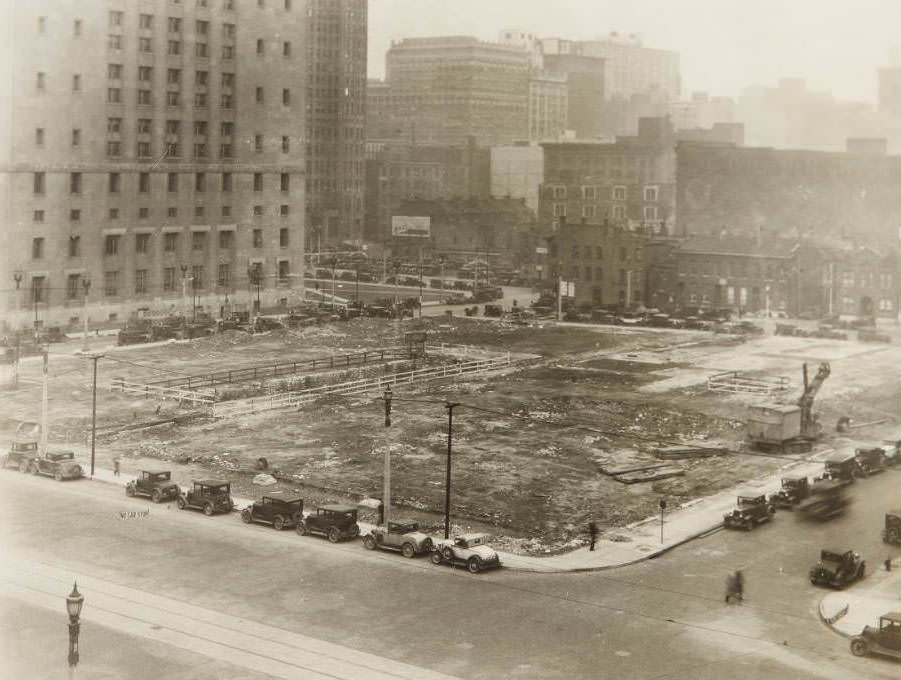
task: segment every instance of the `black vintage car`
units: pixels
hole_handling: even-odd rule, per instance
[[[882,655],[901,659],[901,611],[894,611],[882,615],[879,620],[879,628],[865,626],[861,633],[851,638],[850,649],[855,656],[864,656],[870,654]]]
[[[891,544],[901,544],[901,509],[886,512],[884,528],[882,532],[882,538],[883,542]]]
[[[799,503],[810,495],[810,489],[808,477],[802,474],[793,474],[782,477],[781,484],[781,489],[770,497],[771,503],[777,508],[792,509]]]
[[[854,481],[860,472],[854,453],[847,451],[840,451],[832,454],[824,460],[825,466],[824,473],[819,479],[836,481],[848,484]]]
[[[885,450],[880,447],[875,447],[871,448],[859,448],[855,449],[855,459],[860,474],[864,476],[868,476],[885,470]]]
[[[823,549],[821,553],[819,562],[811,569],[809,574],[810,582],[814,585],[823,585],[841,589],[864,577],[866,566],[865,561],[861,560],[860,555],[853,550],[837,551]]]
[[[234,507],[230,494],[230,483],[222,480],[195,480],[191,489],[184,493],[179,491],[177,502],[179,509],[200,509],[208,516],[218,513],[224,513],[231,512]]]
[[[59,481],[70,479],[80,479],[83,475],[82,467],[74,459],[74,453],[70,451],[48,451],[44,456],[33,458],[30,462],[29,470],[32,474],[50,476]]]
[[[723,516],[723,524],[725,528],[749,530],[760,524],[768,522],[775,511],[775,507],[767,501],[765,495],[757,496],[738,496],[736,508]]]
[[[356,507],[345,505],[334,504],[318,507],[315,512],[296,522],[296,530],[298,534],[304,536],[314,533],[326,536],[330,542],[335,543],[343,539],[355,538],[360,534],[360,529],[357,523],[357,516],[358,512]]]
[[[32,460],[37,456],[38,446],[37,441],[20,441],[11,443],[9,452],[3,457],[3,468],[15,468],[24,473],[28,471]]]
[[[277,492],[273,492],[243,509],[241,513],[241,518],[244,523],[250,523],[255,522],[269,524],[276,530],[294,527],[297,523],[303,519],[303,500],[298,497],[281,495]]]
[[[176,499],[179,495],[179,486],[172,481],[170,471],[150,471],[142,470],[138,478],[127,483],[125,489],[126,495],[130,497],[139,496],[148,496],[153,502],[158,503],[163,501]]]

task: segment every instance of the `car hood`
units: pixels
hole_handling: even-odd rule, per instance
[[[483,559],[489,560],[497,558],[497,553],[493,549],[488,546],[484,545],[478,545],[468,549]]]
[[[63,474],[72,473],[81,473],[82,469],[79,463],[68,462],[66,463],[62,463],[59,465],[59,469]]]
[[[159,482],[154,484],[153,483],[153,487],[162,491],[179,490],[179,486],[174,482]]]
[[[422,543],[423,541],[430,538],[427,534],[422,532],[416,531],[404,534],[404,537],[407,538],[412,539],[418,543]]]

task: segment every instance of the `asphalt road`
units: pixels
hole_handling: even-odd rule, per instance
[[[354,677],[350,675],[293,675],[278,665],[270,674],[259,661],[263,652],[240,629],[265,626],[272,636],[286,636],[305,653],[352,664],[358,651],[390,668],[389,677],[405,677],[407,665],[423,669],[422,678],[438,673],[467,678],[554,678],[694,679],[897,678],[898,666],[888,660],[852,658],[844,641],[817,619],[816,606],[823,592],[810,586],[805,575],[823,545],[859,549],[875,571],[888,552],[879,539],[883,511],[897,502],[901,472],[890,472],[855,485],[856,502],[847,516],[827,525],[808,525],[784,511],[770,524],[750,533],[721,531],[654,560],[614,571],[566,575],[540,575],[501,570],[477,575],[389,553],[368,553],[357,543],[332,545],[323,540],[241,523],[237,516],[210,517],[123,497],[121,488],[86,481],[62,483],[0,471],[0,544],[6,556],[0,589],[0,609],[24,601],[22,627],[2,627],[20,666],[44,662],[40,648],[28,642],[47,620],[43,614],[33,619],[29,591],[19,584],[51,572],[84,578],[85,626],[106,627],[105,643],[112,646],[124,632],[149,664],[162,640],[180,647],[176,659],[215,656],[203,627],[218,612],[222,628],[230,620],[228,658],[217,658],[219,678],[300,677]],[[725,574],[742,566],[747,576],[747,600],[742,606],[722,603]],[[91,620],[91,602],[107,612],[119,607],[140,623],[117,626],[111,613],[106,620]],[[173,612],[170,624],[158,617],[172,604],[184,603],[184,618]],[[82,644],[82,665],[89,672],[95,645]],[[122,520],[120,511],[150,509],[148,517]],[[122,667],[120,678],[145,678]],[[103,656],[105,667],[127,657]],[[185,643],[187,632],[206,643]]]

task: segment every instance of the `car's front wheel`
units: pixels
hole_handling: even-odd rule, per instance
[[[161,493],[159,489],[154,489],[151,494],[151,498],[152,502],[156,503],[160,503],[162,499],[162,497]]]
[[[309,530],[304,520],[299,520],[297,523],[295,528],[298,535],[305,536],[309,535]]]
[[[39,469],[37,464],[33,462],[29,464],[28,469],[29,472],[34,475],[38,475],[39,473]]]
[[[445,547],[442,551],[442,555],[445,560],[449,561],[449,562],[453,560],[453,552],[450,547]]]
[[[897,529],[891,528],[887,533],[887,541],[890,543],[898,543],[901,536]]]
[[[63,476],[61,472],[58,471],[54,473],[54,477],[55,481],[59,482],[63,481]]]
[[[280,531],[284,529],[285,521],[283,517],[279,515],[274,518],[273,523],[273,528]]]
[[[27,461],[20,461],[19,465],[18,463],[18,468],[19,472],[24,473],[28,472],[29,468]]]
[[[407,542],[402,545],[401,553],[404,557],[409,558],[413,558],[415,555],[415,546],[411,543]]]
[[[437,551],[433,551],[430,556],[431,562],[436,565],[442,565],[443,561],[442,555]]]
[[[853,638],[850,643],[850,647],[852,654],[859,657],[866,656],[868,652],[868,646],[865,640],[861,638]]]
[[[214,508],[212,504],[208,502],[204,504],[203,509],[203,513],[208,516],[212,516],[214,513]]]
[[[376,541],[372,535],[368,535],[363,538],[363,546],[368,550],[374,550],[376,547]]]
[[[468,560],[467,564],[467,568],[470,573],[476,574],[480,572],[482,567],[481,560],[477,557],[473,557]]]
[[[859,567],[857,571],[857,578],[859,579],[863,579],[865,575],[866,567],[866,566],[863,562]]]
[[[130,485],[126,485],[125,490],[126,495],[129,497],[134,497],[135,495],[135,491],[134,487]]]
[[[187,506],[186,500],[181,496],[180,495],[177,499],[177,507],[182,510],[186,508]]]
[[[327,537],[330,542],[335,543],[339,542],[341,537],[340,532],[337,528],[333,527],[328,531]]]
[[[252,514],[250,508],[245,508],[241,513],[241,518],[244,523],[251,523],[252,519]]]

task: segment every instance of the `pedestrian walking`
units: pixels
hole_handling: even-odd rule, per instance
[[[594,552],[597,537],[598,533],[598,527],[595,521],[591,521],[588,525],[588,529],[590,541],[589,550]]]
[[[891,557],[889,557],[884,561],[885,571],[890,572],[892,568],[892,562]]]
[[[119,477],[120,475],[120,459],[117,457],[113,459],[113,472],[115,477]]]

